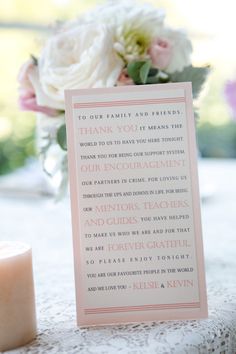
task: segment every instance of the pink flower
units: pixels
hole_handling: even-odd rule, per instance
[[[236,80],[234,81],[229,81],[226,83],[225,90],[225,95],[227,102],[231,108],[235,119],[236,117]]]
[[[38,105],[36,96],[35,91],[30,78],[36,68],[36,66],[33,62],[31,59],[24,63],[19,72],[18,77],[18,82],[20,83],[19,94],[19,103],[20,109],[21,109],[25,111],[31,111],[44,113],[46,115],[53,117],[58,116],[58,110],[45,106]]]
[[[23,94],[21,93],[19,97],[19,103],[20,109],[24,111],[28,111],[39,112],[51,117],[59,116],[58,115],[58,111],[52,108],[38,105],[37,103],[35,94],[30,92],[31,91],[27,91]]]
[[[127,71],[125,68],[121,73],[119,77],[117,82],[117,86],[121,86],[134,85],[134,83],[132,79],[128,76]]]
[[[164,70],[169,64],[173,53],[172,46],[168,40],[159,38],[157,36],[152,42],[148,52],[151,58],[153,65],[157,68],[161,70]]]

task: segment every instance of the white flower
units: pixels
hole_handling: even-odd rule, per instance
[[[89,23],[93,22],[96,18],[96,23],[100,22],[109,24],[113,28],[114,34],[114,47],[125,62],[136,60],[144,59],[148,57],[147,52],[153,38],[158,35],[163,25],[164,15],[165,17],[164,11],[156,8],[149,4],[140,4],[134,1],[121,1],[107,1],[104,5],[96,7],[95,9],[79,20]]]
[[[191,64],[191,60],[192,46],[191,42],[188,38],[185,32],[180,30],[175,30],[168,28],[163,28],[159,35],[161,39],[168,40],[172,48],[172,53],[170,61],[168,65],[165,69],[166,72],[171,73],[175,72],[176,71],[182,71],[184,67],[185,67]]]
[[[97,87],[110,87],[114,86],[121,72],[123,66],[123,62],[118,56],[113,47],[112,33],[109,27],[101,24],[96,25],[82,24],[66,31],[62,31],[48,40],[39,60],[39,74],[42,91],[50,98],[57,101],[62,109],[64,106],[64,90],[69,89],[73,89]]]
[[[36,99],[37,103],[39,106],[48,107],[59,110],[64,110],[64,103],[60,102],[59,101],[52,98],[45,94],[40,83],[39,73],[38,66],[34,66],[30,73],[29,74],[29,78],[32,85],[34,89],[36,95]]]

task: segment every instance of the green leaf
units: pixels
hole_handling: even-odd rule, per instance
[[[57,131],[56,139],[59,145],[63,150],[67,150],[67,146],[66,129],[66,125],[64,124],[60,126]]]
[[[129,63],[127,67],[127,71],[130,78],[131,77],[136,85],[145,84],[147,80],[148,74],[151,66],[151,62],[149,60],[147,61],[134,61]]]
[[[168,74],[162,71],[158,70],[154,68],[151,68],[152,72],[152,74],[154,74],[154,70],[157,70],[155,76],[153,75],[150,76],[150,73],[147,79],[147,84],[157,84],[166,83],[170,81],[170,78]]]
[[[151,67],[151,61],[149,60],[147,61],[141,66],[139,74],[140,74],[140,77],[142,84],[146,84],[148,75]]]
[[[37,66],[38,64],[38,59],[32,54],[30,55],[34,65]]]
[[[127,67],[127,72],[130,78],[132,78],[135,84],[141,84],[140,76],[139,73],[140,69],[143,64],[143,62],[137,62],[133,61],[135,62],[130,62]]]
[[[150,84],[159,84],[160,82],[159,77],[157,76],[151,76],[147,78],[147,82],[145,83]]]
[[[193,98],[197,98],[198,94],[199,94],[206,79],[210,71],[210,67],[209,66],[205,67],[198,67],[188,66],[183,69],[183,71],[179,72],[175,72],[172,74],[170,74],[170,81],[173,82],[192,82],[192,84]]]
[[[157,75],[159,70],[156,68],[150,68],[148,75],[148,77],[152,77]]]
[[[151,66],[151,62],[152,61],[148,60],[146,61],[138,61],[130,62],[127,67],[127,72],[129,76],[130,77],[131,77],[136,85],[145,84],[150,84],[165,83],[170,81],[170,75],[156,68],[152,68]]]

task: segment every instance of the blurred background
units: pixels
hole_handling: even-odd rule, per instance
[[[0,0],[0,41],[1,45],[0,68],[0,175],[6,174],[32,161],[36,157],[35,142],[35,134],[36,118],[34,114],[20,111],[17,103],[18,89],[17,76],[19,68],[28,58],[32,54],[37,55],[54,22],[73,18],[102,1],[90,0],[38,0],[31,2],[27,0]],[[215,2],[208,0],[152,0],[147,1],[166,10],[167,18],[167,23],[174,27],[186,29],[193,43],[194,50],[193,55],[193,65],[211,64],[212,70],[208,82],[198,102],[200,117],[197,127],[199,150],[202,157],[225,158],[236,158],[236,123],[232,118],[232,114],[225,100],[224,93],[225,82],[236,78],[236,64],[235,35],[232,29],[235,21],[235,2],[231,0],[225,0],[222,8],[222,2]]]

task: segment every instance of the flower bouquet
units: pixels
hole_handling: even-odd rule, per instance
[[[66,135],[64,117],[65,106],[64,99],[64,90],[71,89],[109,87],[124,85],[162,84],[169,82],[180,82],[191,81],[193,88],[193,98],[197,97],[209,71],[209,67],[192,67],[191,60],[192,45],[185,32],[167,27],[164,22],[165,15],[163,11],[148,4],[139,3],[132,1],[109,1],[76,19],[56,26],[54,32],[46,41],[39,58],[33,56],[24,64],[19,73],[20,91],[19,101],[21,109],[34,111],[39,113],[38,133],[39,141],[39,149],[45,171],[52,176],[59,175],[60,190],[65,189],[67,185],[67,154]]]

